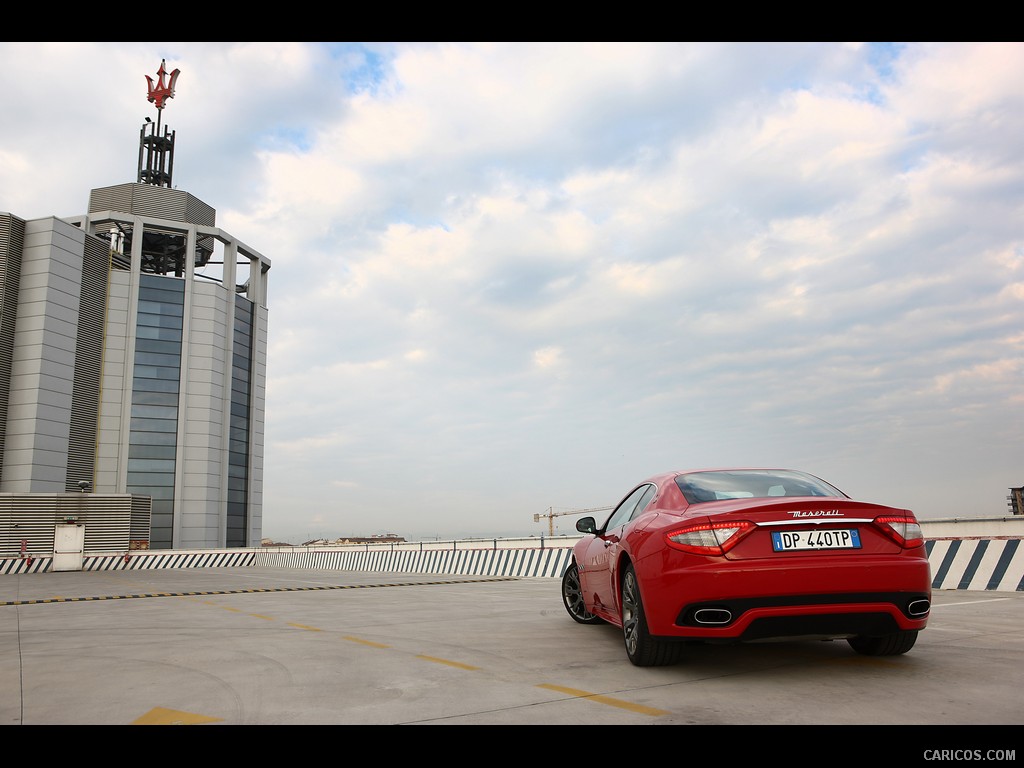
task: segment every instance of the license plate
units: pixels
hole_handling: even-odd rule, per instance
[[[823,530],[814,530],[788,531],[772,531],[773,550],[777,552],[786,551],[813,550],[852,549],[862,548],[858,529],[831,529]]]

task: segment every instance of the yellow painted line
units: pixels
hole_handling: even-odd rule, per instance
[[[224,719],[158,707],[156,707],[133,722],[132,725],[190,725],[219,722]]]
[[[478,667],[440,658],[419,654],[417,658],[449,666],[473,671],[481,669]]]
[[[229,606],[220,606],[222,609],[231,612],[240,613],[243,612],[239,609]]]
[[[392,646],[375,642],[352,636],[346,636],[342,639],[349,641],[373,647],[386,649]]]
[[[248,614],[249,616],[270,621],[276,620],[272,617],[267,616],[258,614]]]
[[[311,631],[315,631],[319,632],[324,630],[315,627],[303,625],[301,624],[289,622],[288,625],[297,628]]]
[[[641,714],[645,714],[653,716],[661,716],[670,714],[670,712],[641,705],[606,696],[566,687],[548,684],[542,684],[538,687],[605,704]]]

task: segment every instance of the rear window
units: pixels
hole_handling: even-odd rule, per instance
[[[816,477],[792,470],[735,470],[731,471],[707,471],[684,474],[676,478],[676,482],[688,503],[695,504],[726,499],[808,496],[827,497],[846,497],[841,491]]]

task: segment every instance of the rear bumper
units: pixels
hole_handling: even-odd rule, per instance
[[[903,630],[919,630],[925,628],[930,608],[929,595],[918,593],[894,593],[885,595],[828,595],[788,596],[784,598],[753,598],[693,604],[684,607],[677,618],[672,633],[678,636],[710,639],[717,638],[747,641],[770,638],[808,636],[825,636],[884,635]]]
[[[646,573],[640,568],[639,579],[650,633],[657,636],[700,639],[747,640],[807,636],[885,635],[893,632],[925,629],[930,611],[931,589],[928,561],[919,552],[897,557],[885,556],[852,559],[845,557],[779,561],[761,560],[738,562],[703,557],[657,573]]]

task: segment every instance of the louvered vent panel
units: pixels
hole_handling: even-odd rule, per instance
[[[70,493],[66,494],[0,494],[0,555],[15,556],[20,553],[21,540],[27,541],[27,553],[44,553],[54,551],[55,526],[72,522],[85,526],[84,552],[125,551],[133,547],[132,542],[149,542],[149,498],[125,494],[112,494]]]
[[[92,190],[90,194],[89,213],[108,210],[126,213],[132,213],[132,185],[120,185]]]
[[[148,542],[150,534],[152,499],[148,496],[132,495],[131,500],[131,518],[129,536],[130,542],[144,541]]]
[[[194,197],[188,194],[186,202],[186,221],[201,226],[215,226],[216,220],[216,213],[213,208]]]
[[[10,387],[11,363],[13,350],[24,238],[25,221],[8,214],[0,215],[0,479],[3,475],[3,458]]]
[[[186,221],[187,200],[188,196],[185,192],[168,188],[142,184],[133,185],[134,192],[131,212],[137,215],[163,218],[178,221]]]
[[[85,242],[76,346],[69,442],[68,466],[64,489],[69,492],[77,491],[79,481],[92,482],[94,478],[99,408],[100,386],[102,371],[102,351],[106,310],[109,252],[107,244],[94,237],[87,237]]]
[[[132,183],[92,190],[90,195],[89,214],[110,210],[143,217],[159,218],[203,226],[215,226],[216,213],[212,207],[189,194],[180,190],[139,183]]]

